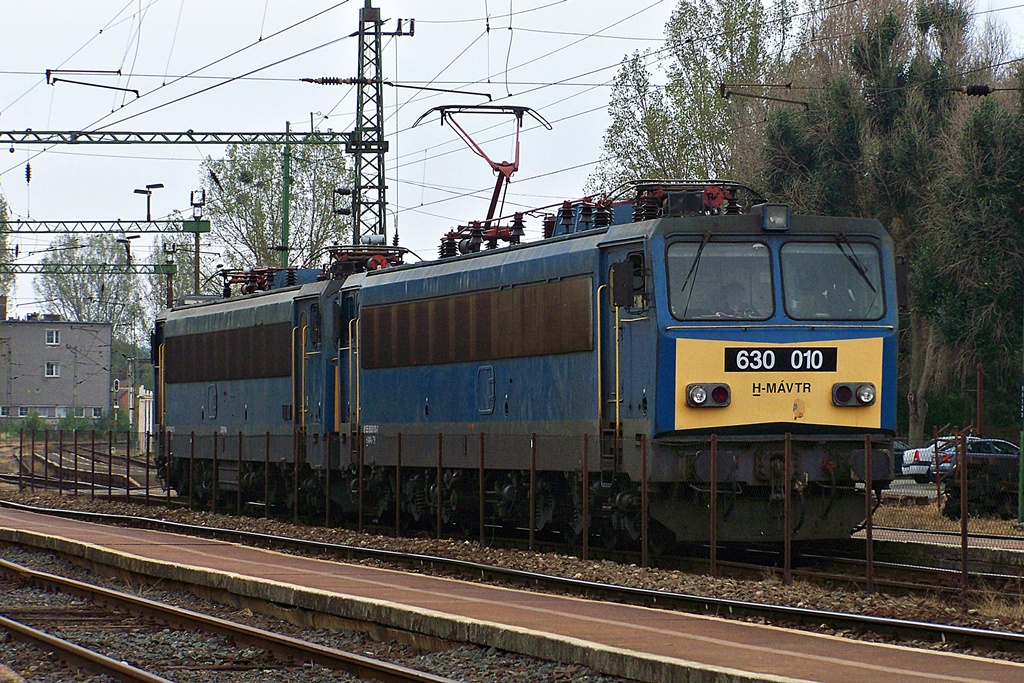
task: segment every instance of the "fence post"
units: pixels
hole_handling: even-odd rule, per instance
[[[395,476],[395,538],[400,537],[401,507],[402,488],[401,483],[402,453],[402,435],[400,431],[397,435],[396,473]]]
[[[582,484],[582,507],[583,523],[581,553],[581,557],[585,562],[588,558],[589,548],[589,434],[584,434],[583,439]]]
[[[48,490],[49,478],[48,480],[49,452],[48,454],[49,444],[48,438],[49,436],[49,432],[48,428],[44,428],[44,436],[43,453],[44,457],[43,488],[44,491]]]
[[[78,492],[79,481],[78,464],[78,433],[77,429],[73,431],[73,441],[74,455],[73,459],[74,465],[74,494],[77,498]]]
[[[872,443],[870,434],[865,434],[864,441],[865,485],[865,520],[866,542],[865,552],[866,564],[866,587],[869,594],[874,594],[873,553],[873,533],[872,480]]]
[[[125,490],[126,502],[130,502],[131,463],[131,433],[126,431],[125,444],[126,451],[125,458]]]
[[[364,488],[363,484],[364,472],[364,456],[366,441],[360,428],[358,448],[357,473],[358,482],[357,491],[357,531],[362,534],[364,526]]]
[[[717,470],[718,460],[718,438],[716,434],[711,434],[711,440],[710,455],[711,459],[710,466],[710,502],[709,534],[710,554],[709,559],[711,576],[716,578],[718,574],[717,561],[717,511],[718,507],[717,490],[718,474]]]
[[[330,480],[331,464],[332,442],[332,435],[329,433],[326,440],[325,469],[325,508],[324,527],[330,527]],[[339,453],[340,451],[340,440],[339,442]]]
[[[299,460],[299,432],[293,429],[293,473],[294,477],[293,496],[293,523],[298,523],[299,493],[299,475],[300,471]]]
[[[173,452],[172,445],[172,441],[173,433],[169,432],[163,432],[162,434],[165,447],[165,475],[166,497],[166,505],[169,509],[171,505],[171,479],[172,456]],[[147,449],[150,449],[150,443],[151,433],[147,431]]]
[[[90,456],[91,470],[90,493],[90,500],[95,500],[96,482],[96,431],[94,428],[91,433],[91,445]]]
[[[35,491],[35,476],[34,469],[35,457],[36,431],[33,426],[31,433],[30,444],[31,451],[30,456],[30,489],[33,494]]]
[[[24,490],[23,479],[24,451],[24,430],[19,428],[19,451],[18,482],[18,489],[20,494]]]
[[[64,447],[63,442],[63,428],[58,431],[58,491],[62,493],[63,491],[63,451]]]
[[[212,469],[211,482],[212,480],[212,492],[211,509],[213,514],[218,514],[219,472],[219,445],[218,434],[215,430],[212,435],[213,440]]]
[[[536,482],[536,444],[537,436],[535,432],[531,436],[531,453],[530,476],[529,503],[529,550],[534,551],[535,545],[536,495],[535,497]]]
[[[484,504],[485,490],[485,440],[484,433],[481,432],[479,439],[479,456],[478,479],[478,517],[479,539],[480,545],[484,547],[485,539]]]
[[[193,504],[194,478],[195,435],[194,431],[190,433],[190,444],[189,465],[188,506],[191,511]]]
[[[112,499],[112,470],[113,448],[113,434],[112,430],[108,430],[107,452],[108,458],[108,501]]]
[[[784,541],[784,582],[786,586],[792,584],[792,555],[791,551],[792,541],[792,534],[791,517],[792,513],[791,484],[792,456],[792,438],[790,433],[785,433],[784,465]]]
[[[966,430],[956,435],[956,454],[960,479],[960,499],[961,545],[961,580],[962,584],[961,595],[964,603],[963,607],[966,611],[967,605],[968,575],[968,475]]]
[[[144,500],[147,507],[150,505],[150,465],[151,461],[150,454],[149,432],[146,432],[145,445],[145,495]]]
[[[939,459],[939,451],[938,432],[937,427],[933,426],[933,452],[932,457],[935,470],[936,498],[937,506],[937,510],[940,516],[942,515],[943,497],[941,487],[940,475],[938,457]]]
[[[237,458],[237,470],[236,509],[236,514],[240,516],[242,513],[242,476],[243,454],[243,434],[240,429],[238,437],[239,438]]]
[[[441,540],[441,507],[442,485],[442,462],[443,440],[443,434],[439,432],[437,435],[437,450],[436,477],[435,488],[436,486],[435,509],[436,539]]]
[[[269,480],[270,458],[270,443],[271,439],[270,432],[266,432],[264,466],[264,508],[265,512],[264,517],[269,518],[269,506],[270,502],[269,493]]]
[[[649,564],[649,525],[648,520],[649,504],[649,500],[647,460],[647,438],[646,434],[641,437],[641,538],[642,550],[641,554],[642,568],[647,568]]]

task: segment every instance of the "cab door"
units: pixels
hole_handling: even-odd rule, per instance
[[[606,253],[606,292],[597,297],[601,336],[601,466],[603,479],[622,469],[623,440],[636,433],[646,433],[648,402],[653,400],[651,379],[654,361],[649,266],[644,241],[625,245],[617,245]]]
[[[354,463],[357,459],[357,449],[359,442],[359,389],[358,327],[359,289],[349,289],[341,292],[336,301],[334,336],[334,342],[337,353],[337,360],[335,376],[335,412],[334,416],[335,430],[340,436],[342,444],[342,453],[348,452]]]

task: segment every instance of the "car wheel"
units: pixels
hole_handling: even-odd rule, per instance
[[[914,474],[913,477],[914,481],[920,484],[927,484],[933,481],[933,478],[926,474]]]

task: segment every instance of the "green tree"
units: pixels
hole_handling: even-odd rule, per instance
[[[219,246],[224,264],[230,267],[276,266],[280,263],[282,176],[283,145],[231,145],[223,159],[207,158],[202,167],[203,183],[207,195],[206,217],[211,220],[214,240]],[[350,232],[351,218],[334,213],[332,203],[335,188],[352,187],[343,147],[317,142],[313,133],[308,142],[291,146],[291,185],[289,259],[291,265],[316,265],[325,247],[334,242],[343,242]]]
[[[983,423],[1007,426],[1016,424],[1018,417],[1021,358],[1022,301],[1024,277],[1024,109],[1011,101],[991,98],[969,104],[965,121],[946,150],[943,176],[935,191],[935,200],[929,215],[928,241],[921,249],[915,265],[919,273],[915,289],[918,310],[936,324],[948,349],[948,363],[955,379],[968,386],[978,365],[984,370],[987,417]],[[1024,68],[1018,68],[1015,86],[1024,88]]]
[[[804,80],[818,78],[821,86],[807,111],[777,110],[769,118],[765,148],[765,184],[770,195],[784,198],[803,211],[878,217],[890,230],[899,252],[911,265],[911,304],[902,344],[905,353],[900,380],[906,388],[908,432],[912,442],[921,442],[928,413],[928,397],[941,389],[953,356],[966,358],[978,353],[967,338],[952,333],[935,302],[942,299],[935,287],[958,287],[952,274],[942,283],[935,283],[936,265],[945,257],[962,266],[964,253],[940,252],[938,245],[948,243],[949,221],[971,224],[983,219],[975,203],[964,213],[950,213],[948,190],[969,177],[948,175],[958,165],[957,154],[947,153],[960,136],[972,104],[956,91],[967,84],[966,76],[984,72],[993,53],[980,47],[985,41],[974,40],[972,18],[965,4],[956,0],[935,0],[914,5],[883,1],[853,13],[845,6],[813,15],[812,26],[801,34],[806,37],[823,26],[848,37],[841,49],[820,47],[820,41],[810,41],[794,56],[793,66],[812,67]],[[970,173],[989,173],[975,163]]]
[[[0,195],[0,264],[7,264],[13,262],[13,257],[8,251],[7,246],[7,242],[9,231],[7,225],[9,218],[9,214],[7,204],[4,197]],[[5,294],[10,292],[14,283],[14,274],[0,273],[0,294]]]
[[[35,287],[42,299],[46,300],[45,308],[50,312],[59,314],[67,320],[86,322],[111,322],[114,326],[114,334],[118,339],[138,344],[147,337],[153,314],[144,303],[145,281],[137,275],[129,272],[115,275],[59,274],[41,274],[36,277]],[[129,265],[128,251],[130,243],[111,234],[89,235],[87,240],[75,235],[65,235],[56,240],[49,255],[43,259],[43,263],[57,265],[69,263],[114,264]]]
[[[614,81],[609,110],[611,121],[602,141],[607,162],[589,181],[593,189],[609,190],[622,182],[645,177],[700,178],[731,176],[751,178],[757,157],[746,153],[751,147],[749,140],[757,135],[767,112],[766,101],[734,94],[752,92],[750,87],[729,84],[767,84],[776,77],[785,61],[785,43],[789,27],[792,2],[777,0],[768,11],[759,0],[680,0],[666,27],[666,48],[625,58]],[[666,60],[664,86],[656,84],[648,65]],[[763,89],[755,86],[753,94],[761,94]]]

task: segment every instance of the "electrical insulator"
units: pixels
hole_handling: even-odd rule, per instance
[[[26,183],[30,183],[32,174],[31,170],[31,166],[30,163],[26,163],[25,171],[25,175]]]
[[[990,95],[993,91],[992,87],[987,84],[974,84],[966,86],[964,92],[969,96],[985,96]]]

